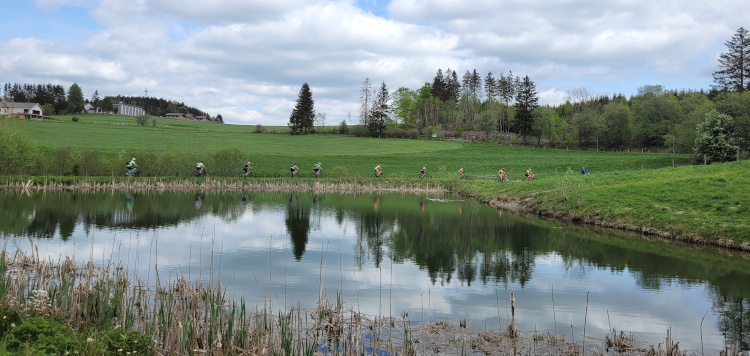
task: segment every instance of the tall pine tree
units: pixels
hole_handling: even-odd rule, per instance
[[[310,89],[308,83],[304,83],[300,90],[296,104],[290,116],[288,125],[291,129],[291,134],[298,134],[311,132],[313,128],[313,124],[315,117],[314,106],[314,102],[312,98],[312,94]]]
[[[538,99],[535,84],[526,75],[520,83],[520,86],[517,91],[515,106],[516,110],[514,126],[518,133],[522,135],[522,144],[525,145],[527,135],[530,131],[533,125],[533,113],[538,104]]]
[[[730,41],[725,42],[728,51],[719,55],[719,64],[720,70],[713,73],[714,79],[719,89],[741,92],[745,90],[750,90],[750,33],[742,27],[740,27]]]
[[[377,91],[375,101],[373,102],[371,118],[369,126],[371,134],[376,134],[374,133],[382,134],[386,127],[386,122],[391,112],[391,108],[388,102],[390,97],[385,83],[383,82],[379,90]]]

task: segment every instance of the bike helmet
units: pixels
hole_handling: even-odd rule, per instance
[[[426,165],[425,163],[424,167],[428,166]]]
[[[318,164],[319,165],[321,165],[320,161]]]
[[[133,161],[137,160],[135,159],[137,158],[132,158]]]

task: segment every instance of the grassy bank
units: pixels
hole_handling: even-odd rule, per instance
[[[469,182],[457,189],[486,201],[494,200],[494,204],[499,206],[517,204],[547,216],[655,234],[664,237],[750,250],[750,203],[750,192],[747,188],[750,184],[750,162],[744,161],[706,166],[691,166],[645,170],[601,172],[583,177],[576,172],[567,172],[550,179],[496,184],[485,182]]]
[[[17,166],[4,162],[2,178],[7,185],[31,182],[37,185],[95,183],[101,185],[120,185],[127,189],[134,184],[122,177],[125,162],[134,156],[146,177],[138,180],[165,187],[182,185],[183,189],[211,184],[215,187],[255,187],[259,183],[287,187],[311,187],[314,183],[308,178],[293,180],[284,178],[291,163],[298,163],[304,177],[312,172],[313,164],[321,162],[328,176],[325,181],[355,190],[359,187],[441,187],[508,207],[515,203],[543,215],[656,234],[666,237],[750,249],[750,230],[748,204],[750,199],[748,161],[690,167],[691,156],[662,153],[581,151],[527,148],[489,143],[472,143],[448,141],[363,138],[343,136],[298,136],[252,133],[254,126],[227,125],[158,118],[156,126],[136,126],[134,117],[86,116],[74,123],[69,117],[56,117],[48,121],[25,121],[1,119],[4,132],[13,132],[24,137],[32,147],[28,149],[6,149],[7,152],[31,152],[22,160],[27,166]],[[186,180],[198,160],[205,161],[211,176],[210,183],[192,179]],[[245,161],[252,161],[256,179],[235,179]],[[509,183],[496,183],[491,180],[500,167],[504,167],[513,181]],[[525,168],[532,168],[537,179],[531,182],[521,182]],[[371,178],[374,165],[383,164],[385,178]],[[416,177],[425,163],[432,177],[422,182]],[[456,171],[463,166],[473,180],[458,180]],[[584,163],[593,174],[581,177],[577,172]]]

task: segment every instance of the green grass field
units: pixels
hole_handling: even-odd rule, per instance
[[[210,172],[224,171],[226,176],[235,176],[244,161],[251,161],[258,178],[283,177],[292,163],[297,162],[306,177],[314,164],[320,161],[330,176],[347,177],[371,177],[375,165],[382,163],[386,176],[385,181],[395,184],[414,183],[423,164],[427,164],[433,181],[482,199],[503,198],[527,198],[540,211],[560,211],[609,223],[637,225],[682,234],[693,234],[708,240],[719,239],[750,243],[749,174],[750,162],[746,161],[702,166],[688,166],[691,155],[680,155],[634,152],[575,151],[527,148],[449,141],[362,138],[326,135],[293,136],[282,134],[252,134],[254,126],[230,125],[157,118],[157,126],[137,126],[133,117],[80,115],[80,122],[73,122],[68,115],[45,121],[18,121],[11,124],[34,139],[41,151],[53,151],[60,148],[93,149],[118,166],[132,155],[138,155],[140,168],[149,176],[158,160],[154,158],[165,152],[178,152],[179,168],[166,176],[187,176],[197,160],[204,159]],[[509,183],[496,183],[491,180],[500,167],[504,167],[513,181]],[[214,159],[212,155],[229,148],[235,154],[228,160]],[[537,179],[531,182],[521,182],[525,168],[532,168]],[[464,167],[473,180],[457,180],[459,167]],[[576,173],[584,163],[593,174],[582,176]]]

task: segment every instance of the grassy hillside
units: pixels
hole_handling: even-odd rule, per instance
[[[385,180],[397,184],[415,180],[422,165],[427,164],[433,181],[488,200],[494,198],[523,199],[543,212],[566,212],[574,216],[609,224],[633,225],[674,232],[683,236],[695,235],[708,240],[732,240],[750,243],[749,174],[750,162],[745,161],[705,166],[688,166],[691,156],[634,152],[609,152],[553,150],[445,141],[361,138],[338,136],[296,136],[273,134],[252,134],[253,126],[231,125],[157,118],[157,126],[136,126],[133,117],[83,115],[77,123],[66,117],[56,117],[48,121],[14,121],[11,126],[25,133],[35,141],[41,156],[57,157],[65,153],[68,160],[80,159],[81,168],[97,159],[110,168],[101,170],[96,167],[77,170],[80,175],[120,175],[125,160],[134,155],[147,176],[183,177],[189,175],[196,160],[204,160],[213,176],[235,176],[244,161],[251,160],[258,178],[280,177],[286,174],[291,163],[297,162],[305,175],[311,172],[313,164],[320,162],[331,177],[371,176],[374,166],[381,162],[386,174]],[[490,180],[500,167],[504,167],[513,181],[509,183],[496,183]],[[456,171],[463,166],[474,180],[458,181]],[[538,180],[521,182],[525,168],[532,168]],[[585,163],[592,175],[580,176],[577,172]]]

